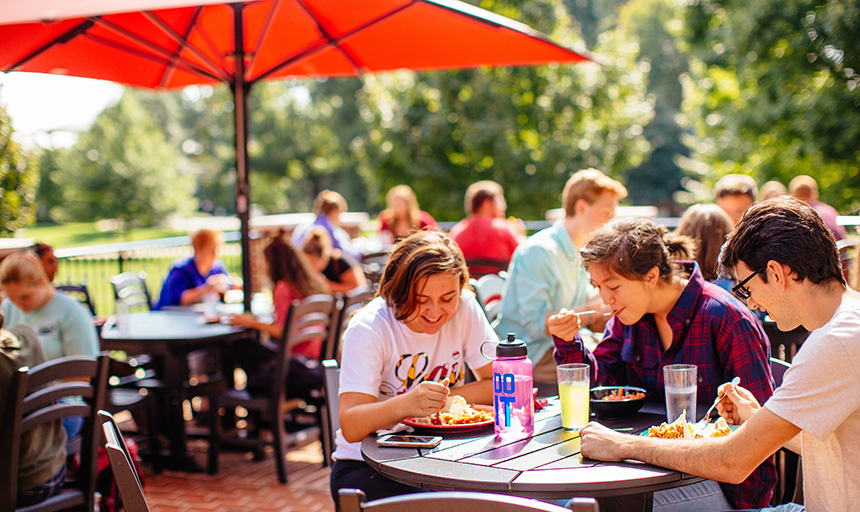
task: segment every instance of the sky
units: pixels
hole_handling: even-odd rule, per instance
[[[43,146],[71,146],[75,141],[73,131],[88,128],[100,112],[107,106],[115,102],[122,96],[123,87],[112,82],[48,74],[15,72],[6,74],[0,72],[0,102],[11,118],[15,132],[14,139],[28,148],[36,144]]]

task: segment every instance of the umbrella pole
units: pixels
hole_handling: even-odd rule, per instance
[[[236,187],[236,206],[240,224],[242,263],[242,274],[244,285],[244,308],[246,312],[251,312],[251,297],[253,290],[253,284],[251,270],[251,255],[249,222],[250,218],[250,188],[248,174],[250,164],[247,152],[248,130],[248,96],[251,84],[245,81],[245,61],[243,19],[243,3],[233,3],[234,21],[234,75],[231,85],[235,105],[234,116],[235,121],[236,163],[237,180]]]

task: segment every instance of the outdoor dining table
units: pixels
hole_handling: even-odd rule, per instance
[[[192,310],[170,310],[129,313],[122,328],[117,325],[116,317],[110,317],[101,330],[101,346],[103,350],[121,350],[130,355],[147,354],[154,358],[161,371],[159,377],[164,383],[168,396],[164,409],[164,428],[170,442],[171,462],[174,469],[182,469],[188,461],[186,446],[187,437],[182,407],[186,394],[185,385],[189,378],[188,360],[187,356],[190,352],[201,349],[219,349],[249,336],[250,332],[246,328],[218,323],[207,323],[200,312]]]
[[[604,462],[583,458],[580,453],[580,439],[577,431],[562,430],[558,397],[550,399],[547,407],[535,413],[535,433],[522,439],[502,440],[496,437],[491,425],[473,433],[443,434],[443,440],[437,447],[430,449],[379,447],[374,433],[363,440],[361,448],[365,461],[384,476],[401,483],[432,490],[462,490],[508,494],[539,499],[567,499],[577,496],[598,497],[601,511],[622,510],[652,510],[653,492],[698,482],[701,478],[679,472],[634,461]],[[655,403],[647,403],[640,412],[628,419],[598,420],[606,426],[629,433],[637,433],[665,421],[665,406]]]

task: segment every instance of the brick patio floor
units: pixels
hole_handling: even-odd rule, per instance
[[[283,485],[278,482],[273,454],[270,447],[265,461],[253,462],[251,454],[224,450],[220,457],[220,474],[213,476],[203,473],[188,473],[173,471],[165,471],[159,475],[153,475],[148,464],[144,464],[143,471],[146,478],[146,497],[151,510],[157,512],[221,511],[230,512],[258,511],[263,512],[281,512],[300,511],[304,512],[333,511],[334,507],[329,491],[329,467],[322,467],[322,451],[318,439],[288,452],[288,483]],[[206,455],[206,441],[189,441],[189,452],[199,464],[205,467]]]

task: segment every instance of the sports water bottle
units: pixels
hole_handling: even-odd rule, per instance
[[[532,363],[527,356],[527,345],[521,340],[516,339],[514,333],[508,333],[506,342],[499,343],[496,348],[496,358],[492,364],[493,376],[495,419],[495,432],[497,436],[515,438],[531,435],[534,430],[533,375]]]

